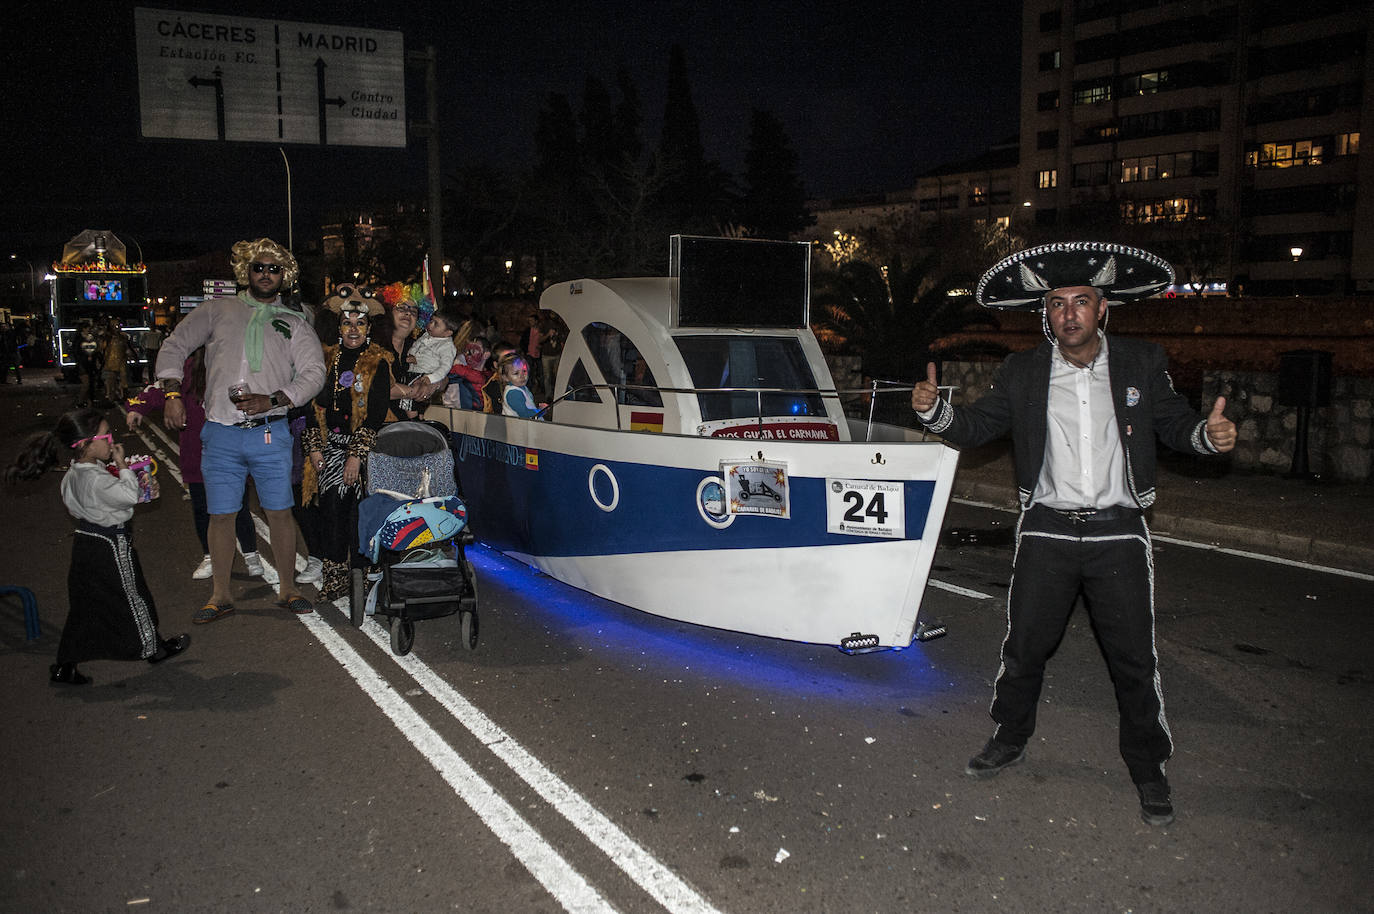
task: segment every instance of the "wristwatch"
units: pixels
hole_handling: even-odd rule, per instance
[[[269,401],[272,408],[277,408],[289,405],[288,403],[283,403],[277,392],[273,392],[269,397]]]

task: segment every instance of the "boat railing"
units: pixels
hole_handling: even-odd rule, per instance
[[[910,396],[911,382],[874,379],[869,386],[857,388],[769,388],[747,387],[701,387],[677,388],[638,384],[589,383],[570,388],[538,411],[535,418],[546,418],[558,403],[573,400],[583,392],[603,390],[616,392],[615,405],[637,405],[624,403],[624,394],[631,391],[648,391],[657,394],[754,394],[756,402],[755,418],[761,431],[764,427],[766,418],[763,411],[762,400],[765,395],[802,394],[843,401],[845,397],[869,397],[869,405],[865,441],[871,440],[874,417],[874,407],[879,395],[901,393]],[[616,408],[616,430],[623,430],[621,412]],[[954,387],[943,387],[939,388],[946,399]]]

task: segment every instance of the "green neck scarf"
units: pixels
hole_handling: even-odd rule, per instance
[[[250,371],[255,373],[260,371],[264,347],[264,330],[276,313],[288,314],[293,312],[273,302],[260,302],[245,291],[238,294],[239,299],[253,308],[253,314],[248,323],[245,333],[245,354]],[[282,332],[289,340],[291,333],[290,327],[283,322]]]

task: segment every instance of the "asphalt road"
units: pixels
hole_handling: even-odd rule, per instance
[[[964,778],[962,765],[991,732],[986,710],[1004,624],[1009,514],[955,504],[922,617],[947,623],[949,636],[903,650],[860,655],[671,623],[587,596],[486,550],[473,550],[480,580],[481,639],[475,651],[460,645],[457,617],[420,622],[412,655],[394,659],[378,625],[355,629],[337,609],[300,617],[270,608],[273,588],[236,570],[238,614],[208,627],[187,624],[209,586],[188,580],[200,552],[180,490],[165,475],[161,499],[138,512],[135,536],[167,633],[192,631],[188,654],[162,665],[91,663],[92,687],[51,687],[46,676],[65,611],[70,528],[53,473],[36,483],[0,489],[0,514],[10,532],[0,583],[28,585],[38,597],[44,635],[26,643],[17,600],[0,599],[4,801],[0,809],[0,910],[22,912],[160,911],[618,912],[1173,911],[1371,911],[1374,734],[1364,714],[1374,698],[1374,582],[1168,545],[1157,549],[1158,642],[1176,756],[1169,769],[1180,817],[1169,829],[1146,827],[1116,748],[1112,691],[1085,613],[1079,611],[1050,670],[1039,729],[1025,764],[987,782]],[[0,389],[4,463],[28,430],[46,427],[68,395],[50,386]]]

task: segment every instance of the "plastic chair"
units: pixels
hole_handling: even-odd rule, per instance
[[[36,599],[31,590],[25,587],[12,585],[0,585],[0,596],[13,594],[20,597],[24,610],[26,639],[31,641],[40,638],[40,627]]]

